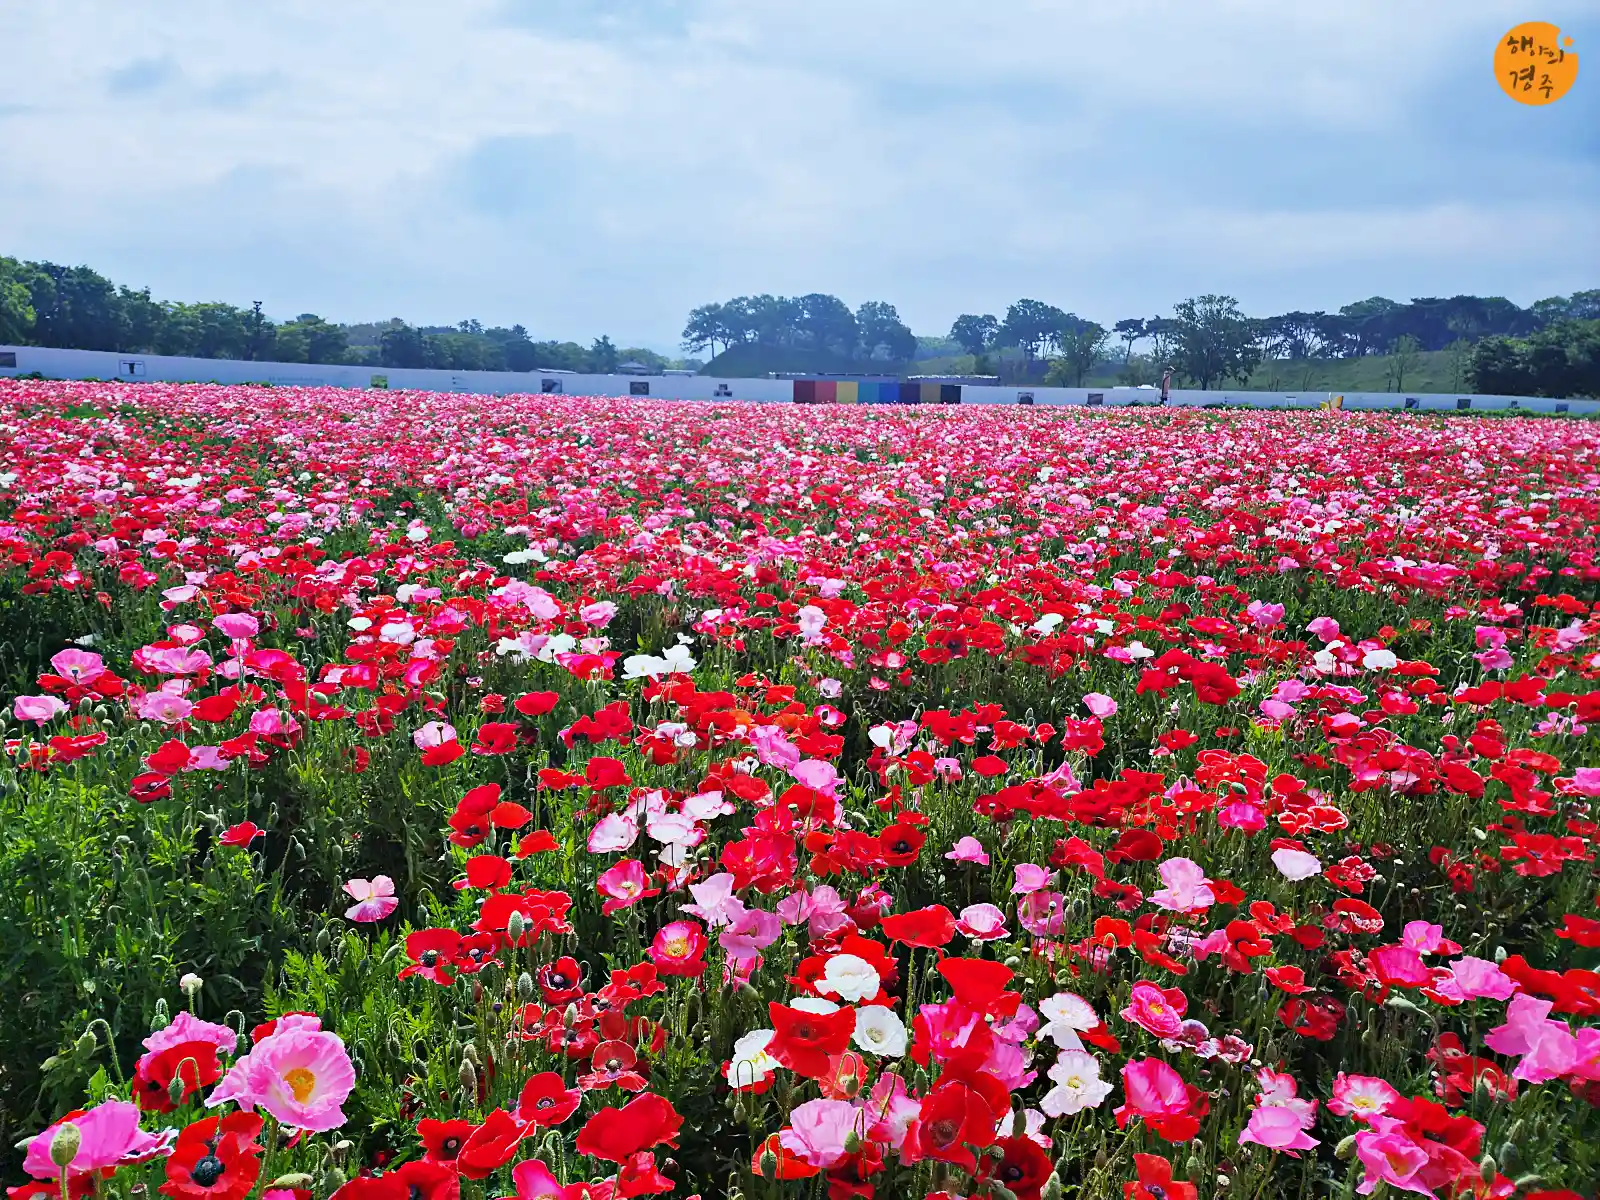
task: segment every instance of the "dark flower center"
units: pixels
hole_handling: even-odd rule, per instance
[[[957,1123],[948,1119],[942,1119],[931,1123],[928,1128],[931,1139],[936,1145],[944,1146],[953,1142],[960,1128]]]
[[[461,1146],[461,1139],[454,1137],[445,1138],[441,1144],[441,1148],[447,1158],[455,1158],[459,1151]]]
[[[212,1154],[208,1154],[198,1160],[190,1171],[191,1179],[195,1184],[203,1188],[209,1188],[215,1185],[224,1175],[226,1168],[222,1160]]]
[[[431,968],[437,964],[440,956],[438,951],[429,949],[420,956],[420,962],[424,967]]]
[[[413,1183],[408,1186],[408,1200],[422,1200],[423,1193],[419,1187]]]
[[[552,972],[549,978],[549,986],[554,989],[563,989],[569,986],[570,982],[567,977],[563,974]]]

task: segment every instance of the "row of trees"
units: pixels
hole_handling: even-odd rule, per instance
[[[1554,396],[1600,396],[1600,319],[1560,319],[1524,338],[1491,337],[1478,341],[1472,352],[1470,372],[1475,390],[1485,394]]]
[[[682,336],[685,351],[721,353],[735,346],[752,345],[770,348],[807,349],[845,359],[870,359],[888,362],[908,362],[917,354],[918,341],[891,303],[869,300],[852,312],[844,302],[832,295],[816,293],[795,297],[763,295],[736,297],[728,301],[700,306],[691,312]]]
[[[455,326],[416,327],[398,319],[374,325],[341,326],[309,313],[278,323],[265,316],[259,302],[245,309],[226,303],[190,304],[154,301],[149,292],[117,285],[87,266],[72,267],[0,257],[0,343],[223,359],[452,369],[529,371],[542,367],[606,373],[631,360],[656,371],[670,364],[664,357],[645,348],[621,348],[602,336],[587,347],[571,342],[534,341],[523,326],[487,327],[472,319]]]
[[[1296,312],[1267,318],[1248,318],[1233,297],[1209,293],[1177,304],[1171,316],[1120,319],[1110,328],[1036,300],[1024,299],[1010,305],[1003,320],[992,315],[962,314],[953,324],[948,338],[974,359],[977,371],[988,372],[994,352],[1019,349],[1030,367],[1039,356],[1051,356],[1046,382],[1075,387],[1118,346],[1128,382],[1147,382],[1169,365],[1181,379],[1205,388],[1232,380],[1244,384],[1264,361],[1351,358],[1378,353],[1390,355],[1392,385],[1400,389],[1422,352],[1465,346],[1490,338],[1502,356],[1513,355],[1521,337],[1537,348],[1543,332],[1600,318],[1600,289],[1545,299],[1526,309],[1500,298],[1459,296],[1446,300],[1422,298],[1403,305],[1380,297],[1345,306],[1337,314]],[[1151,352],[1136,361],[1135,347],[1148,340]]]

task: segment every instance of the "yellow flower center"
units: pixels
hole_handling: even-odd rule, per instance
[[[685,957],[689,950],[689,940],[685,937],[680,936],[669,938],[665,943],[665,951],[668,957]]]
[[[287,1071],[284,1076],[284,1081],[289,1087],[297,1102],[304,1103],[308,1100],[316,1085],[316,1077],[312,1071],[304,1067],[295,1067]]]

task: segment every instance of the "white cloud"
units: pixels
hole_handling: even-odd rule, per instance
[[[1158,310],[1193,290],[1233,290],[1253,309],[1332,306],[1379,290],[1405,295],[1479,289],[1522,300],[1595,283],[1598,175],[1591,136],[1557,137],[1595,115],[1594,89],[1545,110],[1522,110],[1495,94],[1486,63],[1494,36],[1525,15],[1501,0],[1281,4],[1280,0],[1007,0],[976,6],[962,0],[461,0],[447,9],[419,0],[213,4],[54,0],[14,27],[0,97],[2,252],[82,262],[171,298],[261,299],[279,316],[312,309],[340,318],[523,321],[537,334],[670,344],[691,305],[741,291],[832,291],[852,302],[887,297],[922,331],[942,330],[959,310],[995,311],[1028,294],[1104,319]],[[1548,172],[1542,192],[1514,181],[1528,166]],[[1600,7],[1589,1],[1557,15],[1571,21]]]

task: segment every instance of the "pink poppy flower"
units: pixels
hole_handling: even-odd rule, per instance
[[[1203,910],[1215,902],[1215,895],[1200,865],[1187,858],[1176,857],[1163,861],[1157,869],[1166,887],[1151,894],[1148,901],[1166,910],[1189,913]]]
[[[68,710],[68,706],[58,698],[46,695],[16,696],[13,706],[14,715],[20,721],[31,721],[38,725],[42,725]]]
[[[546,1163],[536,1158],[519,1162],[512,1170],[512,1179],[515,1191],[515,1200],[563,1200],[568,1194],[567,1188],[551,1173]]]
[[[1183,1024],[1183,1015],[1187,1007],[1187,999],[1180,989],[1164,989],[1147,981],[1139,981],[1133,985],[1128,1004],[1120,1013],[1122,1017],[1158,1037],[1171,1038],[1179,1035]]]
[[[1272,853],[1271,858],[1274,865],[1285,878],[1292,882],[1298,882],[1321,873],[1322,864],[1316,857],[1304,851],[1287,848],[1281,848]]]
[[[647,896],[655,894],[660,889],[650,889],[649,877],[639,860],[625,859],[601,874],[596,881],[596,891],[609,898],[602,903],[602,914],[607,915],[631,906]]]
[[[132,1103],[112,1098],[87,1111],[74,1113],[51,1125],[28,1141],[23,1168],[34,1179],[55,1180],[60,1176],[50,1154],[50,1146],[62,1124],[70,1123],[79,1131],[79,1147],[68,1167],[69,1179],[139,1161],[167,1152],[166,1141],[139,1128],[139,1108]]]
[[[1007,935],[1004,912],[994,904],[980,903],[963,908],[956,922],[956,929],[973,940],[983,942],[1000,939]]]
[[[783,923],[776,913],[747,908],[720,934],[719,943],[731,959],[739,963],[753,963],[760,958],[760,952],[775,942],[782,933]]]
[[[1328,1110],[1338,1116],[1346,1116],[1364,1122],[1383,1114],[1391,1104],[1400,1098],[1400,1093],[1385,1081],[1376,1077],[1347,1074],[1341,1071],[1334,1080],[1333,1097],[1328,1104]]]
[[[73,648],[69,648],[56,653],[50,661],[54,673],[76,685],[87,687],[107,672],[99,654]]]
[[[1024,895],[1036,892],[1050,884],[1052,872],[1033,863],[1020,863],[1015,866],[1015,881],[1011,890],[1014,895]]]
[[[1380,1180],[1402,1190],[1433,1195],[1432,1190],[1413,1184],[1413,1179],[1429,1160],[1428,1151],[1403,1133],[1373,1129],[1356,1133],[1355,1151],[1366,1170],[1366,1176],[1359,1189],[1363,1194],[1370,1193]],[[1380,1117],[1374,1122],[1404,1128],[1400,1122]]]
[[[836,1164],[846,1154],[845,1141],[853,1133],[860,1137],[869,1118],[848,1101],[817,1099],[798,1105],[790,1115],[790,1126],[779,1133],[779,1145],[811,1166],[826,1169]]]
[[[1253,599],[1246,608],[1246,614],[1257,629],[1269,629],[1281,623],[1285,614],[1285,606],[1277,603],[1268,603]]]
[[[681,906],[681,910],[702,919],[710,929],[730,924],[744,911],[744,905],[734,894],[735,876],[728,872],[720,872],[699,883],[691,883],[688,888],[696,903]]]
[[[259,1106],[284,1125],[313,1132],[327,1132],[340,1126],[346,1121],[341,1107],[354,1087],[356,1075],[341,1038],[320,1028],[320,1020],[299,1013],[279,1018],[275,1029],[237,1060],[205,1102],[209,1108],[231,1101],[248,1111]]]
[[[385,875],[379,875],[370,881],[359,878],[347,881],[343,888],[357,903],[346,910],[345,917],[352,921],[368,923],[379,921],[390,915],[398,906],[392,879]]]
[[[1096,718],[1105,719],[1115,714],[1118,710],[1117,702],[1112,697],[1099,693],[1092,692],[1084,695],[1082,699],[1085,706]]]
[[[215,617],[211,623],[217,630],[230,639],[241,640],[253,638],[259,633],[260,626],[257,618],[247,613],[227,613]]]
[[[979,839],[969,835],[961,838],[944,857],[953,861],[973,863],[986,866],[990,864],[990,858]]]
[[[1315,1148],[1320,1142],[1305,1133],[1311,1121],[1290,1108],[1273,1104],[1262,1104],[1253,1110],[1246,1128],[1239,1135],[1239,1143],[1252,1143],[1298,1156],[1296,1152]]]
[[[629,848],[636,842],[639,833],[638,822],[631,814],[611,813],[603,817],[597,822],[588,839],[587,846],[590,853],[599,854],[620,852]]]
[[[1516,992],[1519,985],[1491,961],[1471,956],[1462,956],[1451,963],[1450,968],[1458,988],[1465,999],[1483,998],[1499,1000],[1506,1000]]]

